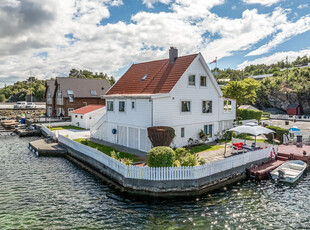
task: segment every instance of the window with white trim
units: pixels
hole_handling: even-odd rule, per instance
[[[135,109],[135,101],[131,101],[131,108],[134,109]]]
[[[213,135],[213,125],[211,124],[207,125],[204,125],[204,133],[208,135],[210,137],[214,136]]]
[[[212,101],[202,101],[202,113],[212,113]]]
[[[200,86],[206,87],[207,85],[207,77],[205,76],[200,76]]]
[[[181,104],[181,112],[190,112],[191,110],[191,102],[189,101],[182,101]]]
[[[119,112],[125,112],[125,101],[119,101]]]
[[[195,75],[189,75],[188,78],[188,85],[193,86],[195,86]]]
[[[228,100],[224,100],[224,112],[230,112],[232,109],[232,101]]]
[[[114,110],[113,106],[114,108],[113,104],[114,105],[113,101],[107,101],[107,111],[114,111]]]
[[[183,128],[185,127],[181,128],[181,138],[184,138],[185,136],[185,128]]]

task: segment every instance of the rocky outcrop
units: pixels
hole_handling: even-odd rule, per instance
[[[297,103],[302,105],[304,114],[310,114],[310,92],[303,94],[299,94],[291,92],[284,92],[278,91],[266,96],[269,104],[268,107],[270,107],[280,109],[285,111],[288,105],[291,104]],[[258,105],[261,105],[259,98],[257,101]],[[266,109],[266,106],[262,106],[260,107],[265,107]]]

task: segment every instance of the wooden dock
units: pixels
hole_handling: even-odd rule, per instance
[[[278,154],[275,160],[271,161],[249,169],[247,169],[247,174],[252,178],[258,180],[268,179],[269,177],[269,173],[281,165],[285,162],[291,160],[301,160],[307,163],[307,164],[309,168],[310,162],[310,146],[303,145],[301,148],[294,145],[280,145],[278,149]],[[306,151],[306,155],[303,154],[304,149]]]
[[[28,148],[38,156],[53,156],[57,157],[60,156],[64,156],[67,154],[67,150],[60,146],[59,145],[58,143],[47,143],[45,139],[42,139],[38,140],[30,142]]]

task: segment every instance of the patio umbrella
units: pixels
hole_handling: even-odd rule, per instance
[[[260,126],[254,123],[249,123],[244,125],[238,126],[233,128],[228,130],[228,131],[237,132],[238,134],[245,133],[250,134],[256,137],[257,136],[263,134],[275,133],[274,132],[274,131],[270,129]]]
[[[233,132],[237,132],[237,134],[246,133],[246,134],[250,134],[254,136],[255,136],[255,146],[256,144],[256,136],[263,134],[275,133],[274,132],[274,131],[270,129],[260,126],[254,123],[247,123],[247,124],[235,127],[228,130],[229,131]],[[225,144],[225,154],[226,152],[226,142]]]

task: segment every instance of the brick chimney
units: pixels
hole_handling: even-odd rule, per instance
[[[169,63],[174,63],[175,61],[178,57],[178,49],[175,47],[170,47],[169,52]]]

